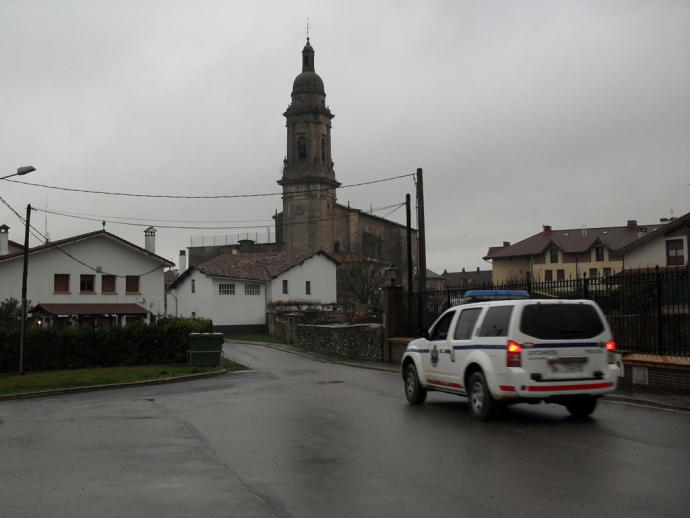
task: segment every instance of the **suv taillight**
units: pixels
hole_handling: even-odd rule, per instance
[[[611,340],[612,341],[608,341],[605,345],[605,349],[607,350],[608,354],[608,363],[611,364],[615,363],[615,354],[616,346],[615,341]]]
[[[521,358],[522,346],[514,341],[508,341],[506,349],[506,367],[521,367]]]

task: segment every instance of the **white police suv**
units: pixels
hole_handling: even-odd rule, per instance
[[[616,389],[620,371],[615,352],[615,346],[609,326],[600,308],[591,300],[529,299],[526,292],[467,291],[464,300],[482,300],[452,307],[439,316],[424,337],[410,342],[401,363],[406,397],[412,405],[425,402],[427,391],[436,390],[469,397],[471,416],[478,420],[486,420],[498,403],[537,402],[544,401],[563,404],[574,417],[586,417],[594,411],[598,397]]]

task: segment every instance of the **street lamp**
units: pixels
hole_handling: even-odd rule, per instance
[[[20,333],[19,360],[19,375],[23,374],[23,355],[25,332],[26,309],[27,303],[26,297],[27,287],[28,263],[29,236],[30,224],[31,204],[27,204],[27,209],[25,223],[25,235],[23,255],[23,270],[21,302],[22,306],[21,312]],[[24,175],[37,170],[32,166],[23,166],[18,168],[16,173],[2,178],[3,179],[17,175]]]
[[[22,176],[26,174],[30,173],[36,170],[35,167],[31,166],[22,166],[17,169],[17,172],[3,177],[0,177],[0,181],[14,176]]]

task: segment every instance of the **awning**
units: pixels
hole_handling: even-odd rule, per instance
[[[145,315],[149,312],[140,305],[133,303],[40,303],[34,307],[34,311],[42,311],[49,314],[56,315],[133,315]]]

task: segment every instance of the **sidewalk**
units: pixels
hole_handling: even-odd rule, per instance
[[[641,387],[632,389],[626,388],[620,388],[614,393],[604,396],[604,400],[628,404],[653,407],[679,411],[690,412],[690,394],[674,393]],[[396,363],[387,363],[372,361],[362,361],[317,353],[292,345],[263,342],[254,342],[238,340],[233,340],[232,342],[268,347],[320,361],[344,365],[353,367],[400,373],[400,366]]]

